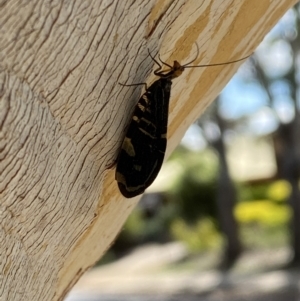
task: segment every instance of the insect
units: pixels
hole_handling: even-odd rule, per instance
[[[117,180],[119,189],[123,196],[127,198],[131,198],[143,193],[147,187],[151,185],[157,176],[161,168],[164,159],[167,142],[167,131],[169,104],[172,80],[180,76],[186,68],[217,66],[238,62],[247,58],[248,56],[241,59],[229,62],[216,64],[188,66],[197,59],[199,52],[199,48],[197,44],[197,55],[193,60],[183,65],[175,60],[172,66],[162,61],[158,55],[159,63],[148,51],[151,58],[158,66],[153,73],[160,78],[155,81],[148,87],[146,83],[132,84],[123,86],[128,86],[145,85],[145,92],[140,98],[135,108],[132,119],[122,144],[117,163],[115,178]],[[167,66],[168,70],[162,70],[163,65]]]

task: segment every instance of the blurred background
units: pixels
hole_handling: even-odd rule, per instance
[[[298,35],[300,22],[300,7],[299,3],[287,13],[265,38],[252,57],[244,63],[213,104],[186,133],[181,143],[163,167],[155,183],[151,186],[127,221],[112,247],[95,267],[80,280],[66,300],[70,301],[123,300],[300,300],[298,269],[300,265],[300,199],[299,186],[300,164],[299,88],[300,42]]]

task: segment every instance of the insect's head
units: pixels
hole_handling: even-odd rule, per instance
[[[237,60],[221,63],[206,64],[200,65],[189,65],[191,64],[198,58],[199,52],[199,47],[197,43],[196,44],[197,50],[195,58],[189,62],[183,65],[182,65],[177,61],[175,60],[172,66],[161,60],[160,56],[158,56],[158,61],[153,57],[148,49],[149,54],[152,59],[158,66],[158,67],[154,72],[154,74],[162,78],[174,79],[180,76],[186,68],[200,68],[212,66],[220,66],[239,62],[249,57],[250,55]],[[162,70],[164,64],[166,66],[170,69],[164,70]]]
[[[185,68],[185,67],[181,65],[178,61],[175,60],[173,64],[173,66],[171,72],[169,73],[171,78],[172,78],[172,79],[180,76],[183,72]]]

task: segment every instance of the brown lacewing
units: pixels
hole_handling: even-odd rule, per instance
[[[145,85],[145,92],[140,98],[135,108],[131,122],[129,126],[121,148],[117,162],[115,178],[117,180],[119,189],[123,196],[127,198],[131,198],[143,193],[147,187],[151,185],[157,176],[161,168],[165,154],[167,142],[167,131],[169,104],[172,80],[180,76],[186,68],[192,68],[214,66],[218,66],[235,63],[244,60],[250,56],[228,62],[204,65],[188,66],[197,59],[199,52],[199,48],[197,44],[197,55],[193,60],[183,65],[175,60],[172,66],[164,62],[159,57],[159,62],[149,54],[152,59],[159,67],[153,73],[160,78],[148,87],[146,83],[141,83],[122,86],[128,86]],[[163,65],[167,66],[168,70],[162,70]]]

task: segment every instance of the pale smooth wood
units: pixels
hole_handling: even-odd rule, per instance
[[[138,199],[126,200],[119,194],[114,177],[112,165],[116,159],[124,131],[141,92],[139,87],[121,87],[118,83],[152,82],[155,78],[151,73],[153,64],[147,53],[148,47],[154,55],[158,50],[163,59],[170,62],[175,59],[184,63],[195,55],[195,41],[200,46],[200,54],[194,64],[204,64],[230,61],[249,55],[279,19],[296,1],[286,0],[263,1],[259,0],[192,0],[82,1],[22,1],[1,1],[0,8],[0,189],[0,250],[0,300],[35,301],[61,300],[86,269],[94,264],[110,246]],[[187,128],[206,108],[237,69],[239,64],[220,67],[189,69],[179,78],[174,81],[171,99],[168,153],[175,148]]]

